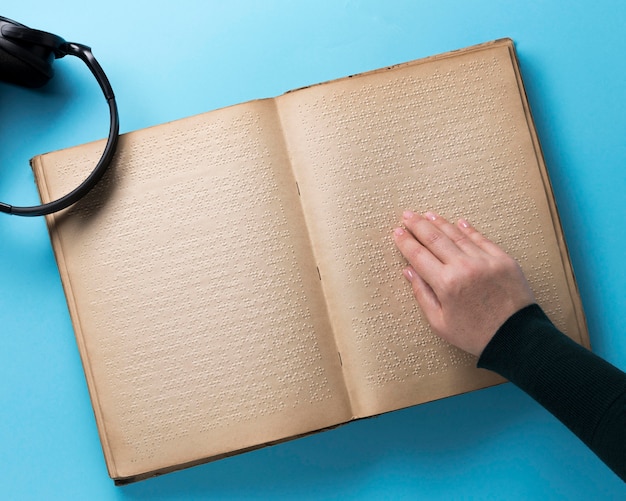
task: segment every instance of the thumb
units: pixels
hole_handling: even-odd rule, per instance
[[[441,308],[441,304],[435,293],[429,284],[410,266],[408,266],[403,271],[404,277],[410,282],[415,297],[420,307],[429,321],[434,318]]]

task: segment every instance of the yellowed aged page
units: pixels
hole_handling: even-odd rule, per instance
[[[558,326],[577,341],[586,343],[586,332],[550,189],[517,72],[512,42],[501,41],[289,93],[279,98],[279,110],[312,241],[356,416],[365,416],[467,391],[501,381],[493,374],[475,368],[476,360],[435,337],[422,319],[401,270],[406,265],[390,238],[393,228],[399,224],[403,208],[422,212],[432,208],[451,220],[464,216],[518,259],[528,276],[539,302]]]
[[[118,479],[136,479],[152,472],[163,472],[348,421],[351,415],[336,348],[330,328],[320,283],[272,99],[236,106],[122,136],[115,164],[95,192],[68,213],[54,216],[48,220],[111,477]],[[79,183],[87,167],[95,164],[104,143],[95,143],[36,158],[35,167],[44,202],[57,197]]]

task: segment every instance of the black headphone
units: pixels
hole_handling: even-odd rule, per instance
[[[14,21],[0,16],[0,80],[25,87],[36,88],[45,85],[53,76],[52,62],[56,59],[69,55],[78,57],[86,64],[100,85],[108,104],[110,112],[110,127],[107,144],[101,157],[91,174],[75,189],[57,200],[41,205],[29,207],[16,207],[0,202],[0,212],[23,216],[37,216],[46,215],[66,208],[75,203],[92,189],[102,177],[111,162],[117,146],[119,134],[119,119],[114,94],[106,75],[88,47],[81,44],[69,42],[54,34],[32,29]]]

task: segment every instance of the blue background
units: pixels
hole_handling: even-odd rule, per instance
[[[310,1],[132,1],[48,2],[23,0],[3,3],[1,15],[91,46],[108,74],[118,98],[122,131],[129,131],[248,100],[280,94],[290,89],[507,36],[515,39],[526,83],[587,316],[593,350],[624,370],[626,366],[625,162],[626,146],[626,3],[619,0],[569,1]],[[250,498],[343,499],[624,499],[626,487],[555,419],[510,383],[344,426],[336,430],[123,487],[115,487],[108,478],[65,300],[43,219],[24,219],[1,215],[0,230],[0,499],[222,499]],[[81,62],[67,58],[56,63],[57,76],[45,90],[36,92],[0,84],[0,200],[17,205],[36,203],[38,199],[28,161],[34,155],[107,136],[108,112],[97,85]]]

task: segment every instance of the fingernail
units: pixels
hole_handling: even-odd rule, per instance
[[[394,229],[394,235],[400,237],[398,236],[402,236],[405,233],[403,229],[398,227]]]
[[[416,275],[415,271],[412,268],[408,267],[403,270],[403,273],[406,279],[410,282],[411,282],[415,279]]]
[[[459,220],[459,225],[463,228],[469,228],[470,226],[468,222],[464,219],[463,218]]]
[[[406,211],[403,212],[403,218],[407,220],[412,218],[414,215],[415,214],[411,211],[406,210]]]
[[[425,218],[431,221],[434,221],[437,217],[438,216],[434,213],[430,211],[429,211],[424,214],[424,216]]]

